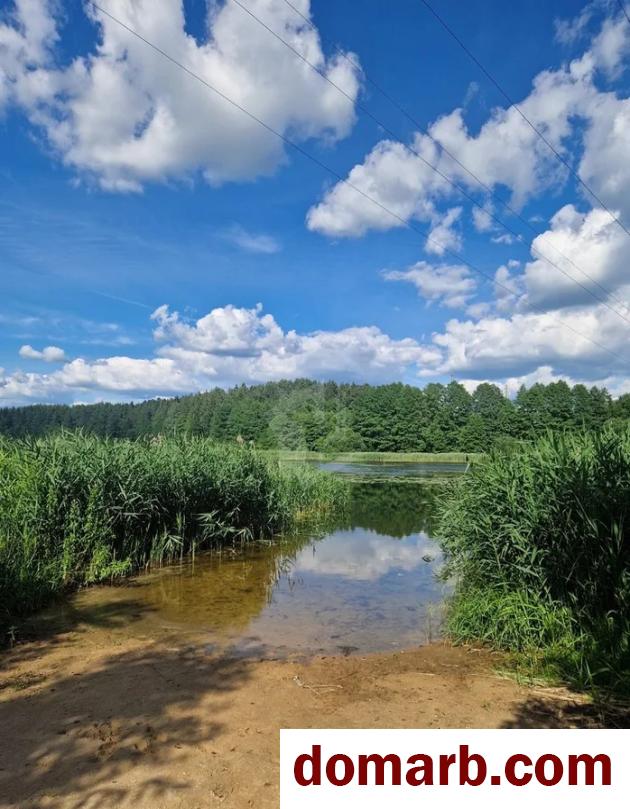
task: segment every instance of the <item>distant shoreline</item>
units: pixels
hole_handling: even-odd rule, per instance
[[[485,456],[481,453],[450,452],[438,453],[408,452],[350,452],[328,453],[304,450],[260,450],[264,453],[277,457],[281,461],[311,461],[357,463],[415,463],[448,464],[457,463],[464,464],[482,459]]]

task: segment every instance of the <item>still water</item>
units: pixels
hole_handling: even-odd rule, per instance
[[[332,473],[370,478],[376,477],[381,478],[432,478],[436,476],[443,476],[462,473],[466,470],[468,464],[454,463],[356,463],[332,462],[316,462],[317,466],[321,469]]]
[[[366,653],[415,647],[439,637],[445,586],[436,576],[441,563],[440,549],[431,536],[431,520],[437,487],[410,480],[414,466],[418,477],[428,474],[420,465],[367,465],[345,464],[334,472],[351,474],[360,481],[352,484],[352,506],[347,514],[310,531],[266,542],[206,553],[179,565],[170,565],[135,578],[125,586],[93,588],[78,594],[65,606],[68,618],[110,621],[114,629],[124,626],[126,634],[172,636],[244,656],[285,657],[293,655]]]

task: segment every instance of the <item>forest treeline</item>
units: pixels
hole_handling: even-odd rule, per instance
[[[630,420],[630,393],[613,400],[605,388],[570,385],[563,381],[521,388],[514,399],[507,398],[497,385],[483,383],[471,394],[456,380],[446,384],[432,383],[422,388],[399,383],[377,386],[296,380],[237,387],[226,391],[218,388],[199,394],[134,403],[77,405],[39,405],[0,409],[0,433],[13,437],[40,436],[63,428],[120,438],[180,434],[209,437],[221,441],[232,441],[239,437],[261,448],[297,449],[337,452],[347,451],[428,452],[457,451],[483,451],[504,438],[529,439],[553,429],[572,427],[598,428],[610,420]]]

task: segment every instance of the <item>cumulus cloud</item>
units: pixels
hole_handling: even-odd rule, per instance
[[[160,356],[173,359],[223,382],[244,381],[258,381],[305,376],[316,378],[387,379],[403,373],[405,369],[436,361],[439,352],[410,338],[394,340],[374,326],[352,327],[337,331],[318,331],[305,334],[283,330],[271,314],[264,314],[260,305],[250,310],[229,306],[216,309],[193,323],[184,322],[178,313],[162,306],[154,315],[157,322],[156,339],[163,345],[158,349]]]
[[[493,220],[491,214],[493,211],[492,203],[488,202],[482,207],[478,206],[473,206],[472,213],[473,224],[476,230],[480,233],[484,233],[492,230],[494,226]]]
[[[186,178],[200,173],[210,185],[268,175],[286,160],[283,142],[89,4],[85,8],[97,27],[98,43],[91,53],[59,66],[57,19],[60,6],[53,0],[14,0],[12,17],[0,27],[0,106],[13,103],[21,108],[63,161],[81,174],[95,177],[104,189],[138,192],[147,182]],[[186,32],[182,0],[108,0],[104,7],[124,23],[279,132],[297,139],[320,138],[331,141],[347,136],[355,120],[354,104],[308,67],[234,3],[207,3],[207,37],[199,43]],[[351,100],[358,96],[360,79],[356,55],[349,60],[324,55],[318,34],[280,0],[248,0],[248,7],[348,94]],[[295,0],[296,7],[309,18],[310,0]]]
[[[595,385],[601,388],[606,388],[614,398],[630,391],[630,377],[606,375],[587,379],[577,379],[565,374],[557,374],[550,365],[544,365],[525,375],[507,377],[501,381],[501,388],[507,396],[514,397],[522,386],[528,388],[538,383],[547,385],[554,382],[563,381],[570,385],[582,384],[588,387]],[[461,383],[472,393],[483,382],[491,382],[495,380],[483,379],[461,379]]]
[[[594,39],[591,50],[594,62],[598,68],[605,72],[609,79],[617,78],[623,69],[623,61],[630,52],[630,40],[625,22],[626,24],[625,14],[616,21],[612,19],[606,19],[599,34]]]
[[[557,212],[552,219],[548,230],[535,239],[532,244],[533,260],[526,265],[524,277],[528,305],[533,308],[550,308],[586,303],[593,299],[593,295],[606,297],[606,291],[618,298],[615,293],[630,285],[630,239],[616,224],[607,212],[600,209],[594,209],[586,213],[579,212],[574,205],[566,205]],[[564,270],[565,275],[539,256],[546,256]],[[626,317],[630,315],[627,307],[617,307],[623,311]],[[580,268],[588,268],[586,276]]]
[[[478,192],[479,187],[475,180],[440,147],[451,153],[489,188],[508,187],[512,193],[512,205],[520,207],[529,199],[547,189],[567,181],[567,171],[514,107],[495,109],[477,133],[471,133],[460,108],[440,118],[427,128],[433,139],[416,132],[410,149],[393,140],[383,140],[347,175],[349,181],[406,222],[413,219],[430,220],[435,214],[436,204],[459,193],[419,158],[415,151],[459,184]],[[630,179],[630,145],[627,136],[630,100],[598,90],[596,79],[602,73],[612,77],[623,63],[630,47],[630,28],[625,20],[607,20],[583,56],[555,70],[546,70],[535,76],[531,93],[517,105],[556,151],[569,157],[567,149],[569,141],[577,136],[583,143],[583,152],[577,168],[584,180],[590,182],[614,205],[630,204],[624,191]],[[382,230],[400,227],[402,223],[340,182],[326,192],[321,202],[312,207],[307,216],[308,228],[329,235],[351,237],[359,236],[371,229]],[[490,219],[480,208],[473,208],[473,215],[478,231],[490,230]]]
[[[60,362],[66,359],[65,353],[63,349],[55,346],[47,346],[40,350],[36,350],[31,345],[25,344],[19,350],[19,356],[26,359],[41,360],[48,362]]]
[[[0,376],[0,401],[7,403],[58,400],[86,400],[87,395],[97,399],[123,395],[145,396],[191,392],[217,386],[302,377],[380,382],[395,380],[440,361],[441,353],[435,346],[422,344],[412,338],[394,339],[374,326],[352,327],[336,331],[318,331],[302,334],[292,330],[284,331],[271,314],[264,313],[260,305],[250,309],[228,306],[217,308],[195,321],[188,321],[164,305],[154,312],[156,351],[153,358],[109,357],[91,361],[79,357],[50,374],[24,373],[20,371]]]
[[[108,399],[121,394],[133,395],[170,394],[192,392],[199,389],[190,378],[170,360],[158,358],[142,359],[117,356],[90,361],[79,358],[66,364],[59,370],[49,374],[26,373],[19,371],[0,378],[0,401],[10,404],[55,401],[87,401],[92,393],[94,400]]]
[[[420,261],[405,271],[387,271],[383,274],[385,279],[389,281],[401,281],[411,283],[416,287],[418,294],[428,302],[436,302],[451,308],[464,308],[475,293],[477,288],[476,280],[472,277],[469,268],[463,265],[450,265],[434,266],[424,261]]]
[[[402,144],[391,140],[385,140],[376,145],[361,164],[356,165],[350,172],[346,183],[338,183],[326,193],[322,201],[309,210],[306,221],[308,229],[335,237],[355,237],[364,235],[368,230],[388,230],[395,227],[403,227],[409,219],[431,220],[435,212],[431,198],[445,191],[449,184]],[[434,164],[437,157],[437,146],[426,137],[415,135],[414,150],[420,154],[430,163]]]
[[[596,96],[589,108],[589,125],[584,135],[585,148],[579,166],[579,174],[582,179],[606,204],[608,208],[616,209],[626,222],[630,216],[630,200],[627,190],[630,179],[630,141],[628,134],[630,123],[630,98],[618,98],[613,92]]]
[[[462,244],[461,233],[456,229],[456,225],[461,215],[462,211],[462,207],[455,207],[448,210],[443,217],[435,219],[427,239],[425,247],[426,251],[441,256],[448,251],[460,250]]]
[[[495,304],[498,311],[503,312],[508,312],[514,309],[522,300],[524,293],[524,280],[522,275],[517,275],[515,271],[520,267],[520,262],[512,260],[506,264],[499,267],[495,274],[495,282],[494,286],[495,298]]]
[[[597,286],[570,264],[572,260],[620,300],[630,297],[630,243],[621,229],[598,207],[585,211],[583,204],[563,206],[532,245],[532,259],[523,266],[509,261],[495,272],[495,301],[472,303],[474,280],[462,264],[435,266],[425,262],[386,275],[387,280],[410,282],[427,301],[467,309],[465,314],[425,340],[393,338],[374,325],[305,333],[285,330],[261,308],[219,307],[191,323],[165,306],[154,312],[156,351],[148,358],[120,356],[73,360],[48,374],[0,371],[0,400],[10,402],[188,392],[212,386],[300,376],[377,381],[455,375],[468,380],[533,380],[549,374],[584,380],[610,379],[619,391],[628,377],[628,324],[543,260],[546,255],[592,290]],[[11,18],[0,24],[0,105],[18,104],[66,165],[114,190],[140,190],[146,182],[201,175],[212,184],[270,174],[286,159],[280,142],[96,11],[94,15],[99,41],[93,52],[63,64],[52,1],[15,0]],[[355,119],[353,106],[232,3],[210,7],[207,38],[201,43],[185,33],[182,5],[178,0],[109,0],[108,9],[279,130],[296,138],[338,139],[349,133]],[[539,74],[520,107],[560,153],[569,148],[577,154],[576,170],[623,221],[630,221],[630,99],[600,87],[599,77],[615,78],[625,62],[630,44],[630,25],[619,19],[606,21],[581,58]],[[336,183],[307,214],[307,227],[335,239],[406,226],[412,219],[426,223],[435,239],[458,249],[462,216],[459,194],[413,152],[472,190],[479,187],[434,141],[417,132],[412,139],[413,151],[395,140],[382,140],[348,173],[348,183]],[[514,108],[497,109],[473,132],[458,108],[430,125],[431,134],[491,188],[508,188],[516,207],[552,186],[560,186],[568,176]],[[303,24],[282,0],[249,0],[250,7],[356,99],[361,77],[345,60],[325,57],[317,33]],[[265,235],[237,228],[235,242],[243,249],[272,253],[278,245]],[[502,241],[487,211],[472,207],[474,228]],[[23,358],[45,359],[44,352],[24,346]],[[295,0],[302,12],[310,14],[308,0]]]
[[[562,207],[551,219],[549,228],[534,239],[531,245],[531,260],[522,265],[520,261],[510,260],[495,272],[494,306],[499,313],[520,312],[552,312],[577,307],[580,311],[599,302],[613,310],[612,316],[626,322],[630,317],[630,241],[607,212],[599,208],[584,212],[570,204]]]
[[[529,312],[515,312],[509,317],[490,315],[479,320],[452,320],[447,323],[445,330],[433,337],[434,344],[444,350],[443,361],[432,372],[483,379],[528,374],[542,366],[549,365],[559,374],[598,380],[603,375],[628,375],[630,363],[627,350],[630,339],[630,325],[601,304],[588,307],[577,307],[541,313]]]
[[[0,403],[9,404],[56,401],[82,401],[132,398],[188,393],[219,386],[304,377],[378,383],[414,378],[420,383],[425,379],[453,376],[467,380],[533,379],[547,367],[556,375],[594,383],[607,378],[613,391],[624,391],[630,377],[626,347],[630,341],[630,327],[603,306],[579,307],[542,313],[517,311],[507,318],[478,309],[470,319],[454,319],[424,342],[410,337],[395,339],[375,326],[355,326],[336,331],[286,332],[271,314],[263,312],[261,305],[249,309],[226,305],[190,322],[164,305],[153,313],[155,350],[151,357],[109,356],[94,360],[77,358],[48,373],[0,371]],[[420,284],[438,300],[449,294],[432,285],[435,279],[423,279]]]

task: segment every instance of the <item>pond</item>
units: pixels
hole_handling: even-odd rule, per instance
[[[319,468],[332,473],[370,478],[374,477],[391,479],[396,478],[431,478],[464,473],[468,464],[454,463],[411,463],[407,462],[395,463],[390,462],[380,463],[342,462],[315,462]]]
[[[266,657],[287,657],[295,655],[365,653],[410,648],[439,638],[446,585],[435,576],[442,562],[439,546],[432,537],[431,521],[437,487],[412,480],[429,474],[425,464],[339,464],[334,472],[353,475],[351,508],[344,514],[308,531],[274,540],[214,551],[136,577],[123,586],[91,588],[76,595],[60,608],[67,619],[95,622],[109,620],[116,630],[142,637],[170,636],[243,656]]]

